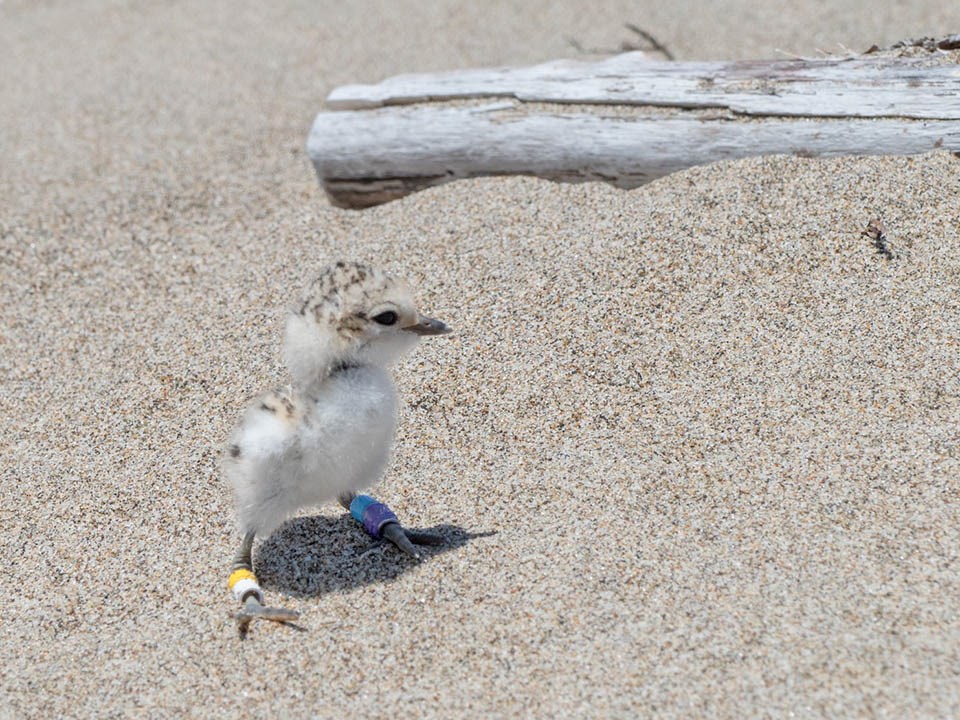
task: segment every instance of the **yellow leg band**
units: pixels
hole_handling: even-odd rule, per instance
[[[254,573],[249,570],[243,569],[239,569],[234,571],[233,571],[229,577],[228,584],[229,589],[233,590],[235,585],[242,580],[251,580],[255,583],[257,583],[257,579]]]
[[[231,573],[228,581],[229,587],[237,601],[243,603],[252,594],[262,606],[264,601],[262,591],[254,573],[249,570],[243,569],[238,569]]]

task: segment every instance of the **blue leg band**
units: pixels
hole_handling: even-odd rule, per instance
[[[355,520],[362,525],[368,534],[377,539],[381,539],[383,527],[391,522],[398,522],[396,515],[384,504],[377,501],[372,497],[364,495],[357,495],[350,504],[350,513]]]

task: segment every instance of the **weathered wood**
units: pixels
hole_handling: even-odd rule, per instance
[[[662,106],[680,108],[720,108],[751,116],[845,117],[900,117],[960,120],[960,69],[956,64],[931,65],[929,58],[896,58],[873,56],[846,58],[735,62],[653,62],[637,51],[594,63],[564,60],[530,67],[472,70],[445,73],[397,76],[375,85],[349,85],[334,89],[325,101],[332,110],[360,109],[431,101],[507,97],[527,102]]]
[[[724,63],[652,62],[639,53],[628,53],[595,63],[564,61],[530,67],[400,76],[372,86],[351,85],[335,89],[326,102],[331,111],[318,114],[307,145],[319,176],[334,202],[349,207],[365,207],[453,179],[495,174],[530,174],[563,181],[605,180],[621,187],[634,187],[671,172],[706,162],[764,154],[819,156],[920,153],[939,148],[960,151],[960,68],[956,53],[901,57],[881,54],[841,58]],[[509,99],[494,103],[482,101],[489,98]]]

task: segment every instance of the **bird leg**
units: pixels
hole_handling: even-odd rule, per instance
[[[393,512],[384,504],[369,496],[346,493],[339,496],[338,501],[364,529],[374,539],[386,539],[395,545],[402,551],[418,560],[423,559],[417,545],[429,545],[434,546],[442,544],[442,539],[430,534],[411,531],[404,529]]]
[[[252,549],[255,533],[249,532],[244,536],[241,546],[234,559],[229,580],[229,588],[242,606],[242,610],[235,615],[240,636],[244,637],[251,621],[255,619],[263,619],[278,622],[292,622],[299,618],[298,612],[281,608],[265,607],[262,591],[252,569]]]

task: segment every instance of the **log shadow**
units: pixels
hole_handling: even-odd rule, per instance
[[[346,514],[337,517],[317,516],[295,518],[285,523],[256,548],[253,567],[264,590],[278,590],[293,597],[311,598],[334,592],[346,591],[375,583],[389,582],[417,566],[418,561],[405,555],[390,543],[373,540]],[[473,539],[491,536],[496,532],[471,532],[452,524],[442,524],[427,528],[407,528],[436,535],[443,540],[439,546],[420,546],[424,562],[429,562],[431,558],[462,547]]]

